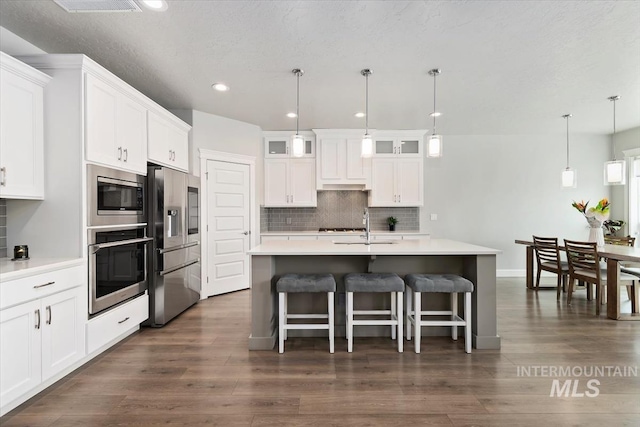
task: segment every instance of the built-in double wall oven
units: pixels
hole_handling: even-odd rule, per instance
[[[88,222],[89,314],[94,315],[144,292],[148,288],[147,268],[150,245],[153,239],[147,236],[146,215],[146,180],[145,176],[93,165],[87,165],[88,198]]]

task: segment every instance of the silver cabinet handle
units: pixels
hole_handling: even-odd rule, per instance
[[[55,281],[51,281],[44,284],[38,285],[33,286],[34,289],[36,289],[48,286],[55,284]]]
[[[40,311],[41,310],[37,309],[35,311],[36,318],[37,316],[37,321],[35,325],[35,329],[40,329],[40,321],[41,323],[40,315]]]
[[[0,170],[0,174],[1,172],[2,176],[0,180],[0,186],[6,186],[6,167],[1,167]]]
[[[129,320],[130,318],[131,317],[126,317],[126,318],[120,321],[118,321],[118,324],[121,324]]]
[[[123,151],[124,151],[124,162],[127,162],[128,158],[128,149],[125,148]]]
[[[398,195],[398,202],[401,202],[401,195]]]
[[[49,325],[51,325],[52,319],[52,313],[51,306],[47,306],[46,308],[47,316],[46,324]]]
[[[118,147],[118,159],[116,160],[121,160],[122,158],[122,147]]]

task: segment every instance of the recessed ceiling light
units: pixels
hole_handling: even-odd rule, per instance
[[[357,112],[356,114],[355,112],[355,117],[360,118],[361,118],[365,117],[365,113],[361,112]]]
[[[287,117],[292,118],[296,118],[297,116],[297,114],[293,112],[290,112],[286,114]]]
[[[218,82],[220,83],[216,83],[212,84],[212,88],[217,91],[224,92],[228,91],[229,89],[229,88],[226,84],[222,83]]]
[[[430,117],[437,117],[441,116],[441,113],[439,112],[434,112],[430,114]]]
[[[142,4],[149,9],[156,11],[166,11],[168,8],[168,4],[166,0],[141,0]]]

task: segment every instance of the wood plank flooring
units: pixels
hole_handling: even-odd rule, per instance
[[[414,354],[411,343],[405,341],[405,353],[399,354],[390,338],[357,338],[353,354],[347,353],[344,339],[336,338],[336,354],[328,354],[328,340],[311,338],[290,338],[283,356],[275,351],[247,351],[250,322],[250,292],[243,291],[204,300],[161,329],[144,328],[0,419],[1,426],[223,426],[228,427],[309,426],[575,426],[640,426],[640,376],[618,376],[580,377],[577,392],[587,391],[586,382],[594,378],[599,381],[597,397],[549,397],[554,378],[563,382],[574,377],[522,377],[517,368],[537,366],[580,367],[619,366],[640,367],[640,322],[618,322],[595,316],[595,301],[587,302],[583,291],[576,293],[571,307],[556,301],[555,290],[526,291],[523,279],[498,279],[498,329],[502,339],[502,350],[475,350],[469,355],[464,353],[462,340],[453,343],[448,337],[424,337],[421,355]],[[621,309],[629,311],[629,301],[623,301]]]

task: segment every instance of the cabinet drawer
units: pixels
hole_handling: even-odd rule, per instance
[[[148,318],[149,308],[149,302],[148,295],[144,295],[94,318],[89,320],[87,324],[87,354],[91,353],[113,340],[124,333],[136,327]]]
[[[79,266],[52,271],[18,279],[2,282],[0,286],[0,309],[12,306],[43,297],[65,290],[80,286],[87,286],[87,271],[83,264]]]

